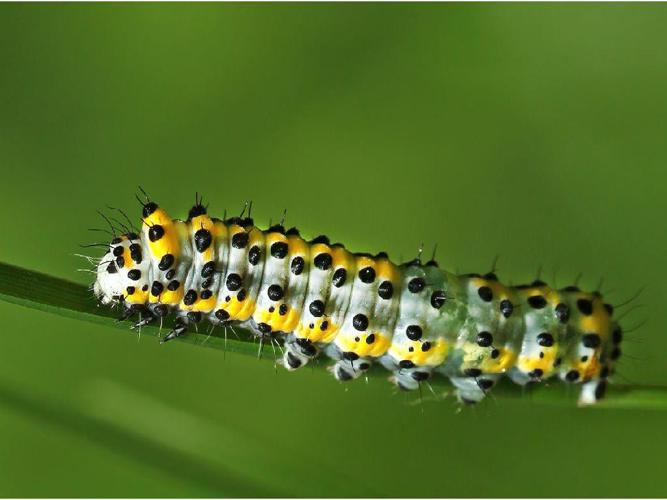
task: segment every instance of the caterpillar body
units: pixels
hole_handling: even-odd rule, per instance
[[[141,311],[140,326],[175,313],[175,325],[164,341],[186,334],[188,327],[205,320],[216,325],[239,324],[260,336],[283,336],[284,354],[282,363],[289,371],[302,367],[322,351],[335,361],[330,370],[339,381],[355,380],[377,361],[393,374],[391,380],[402,389],[415,390],[421,382],[437,374],[450,378],[461,401],[472,404],[480,401],[503,375],[520,385],[556,377],[570,384],[581,384],[580,404],[592,404],[603,397],[607,379],[620,355],[621,327],[613,318],[613,309],[597,292],[587,293],[573,286],[557,290],[540,281],[520,286],[504,286],[493,273],[457,275],[443,270],[433,261],[422,263],[419,258],[399,265],[392,262],[384,252],[376,255],[349,252],[342,244],[332,244],[324,235],[306,242],[295,228],[287,230],[280,224],[260,231],[249,217],[211,218],[198,200],[186,221],[172,219],[165,210],[146,197],[140,234],[130,232],[114,237],[97,268],[93,292],[103,304],[123,304],[123,319]]]

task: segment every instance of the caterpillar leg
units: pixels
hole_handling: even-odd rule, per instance
[[[295,370],[305,365],[319,353],[318,349],[310,340],[303,338],[297,338],[294,334],[290,334],[286,339],[284,346],[285,348],[285,352],[283,358],[283,365],[290,371]]]
[[[359,378],[362,374],[370,368],[372,360],[366,357],[361,357],[352,352],[342,352],[336,345],[329,344],[325,351],[328,356],[337,362],[329,369],[336,379],[343,382]]]
[[[490,390],[500,377],[500,374],[481,374],[477,376],[453,377],[449,378],[456,389],[456,396],[459,401],[466,404],[476,404],[483,400],[487,395]]]
[[[173,339],[183,335],[187,332],[187,323],[181,317],[177,317],[174,326],[170,332],[164,337],[160,341],[161,345]]]

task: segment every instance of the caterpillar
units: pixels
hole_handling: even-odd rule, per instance
[[[136,328],[175,313],[174,326],[161,342],[187,334],[187,329],[205,320],[215,325],[240,325],[262,338],[280,339],[284,348],[281,362],[289,371],[301,368],[322,352],[333,360],[330,370],[339,381],[355,380],[377,362],[392,373],[390,380],[403,390],[413,390],[430,377],[440,375],[450,378],[460,402],[473,404],[482,400],[503,375],[520,385],[556,378],[570,384],[581,384],[579,404],[593,404],[604,396],[607,381],[621,352],[622,329],[613,318],[613,307],[604,302],[599,292],[586,293],[574,285],[557,290],[539,280],[523,286],[504,286],[494,273],[457,275],[441,269],[434,260],[422,263],[421,256],[401,264],[393,263],[386,254],[353,253],[322,235],[306,242],[296,228],[286,230],[282,222],[261,231],[250,216],[211,218],[199,197],[184,221],[171,218],[165,210],[144,193],[140,234],[127,228],[123,234],[115,234],[97,268],[93,291],[101,304],[122,305],[122,320],[141,312]]]

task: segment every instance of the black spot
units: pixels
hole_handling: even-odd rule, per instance
[[[359,279],[364,283],[370,284],[371,283],[375,280],[376,274],[375,270],[371,267],[364,267],[359,271],[358,276],[359,274]]]
[[[409,352],[414,352],[414,348],[415,347],[411,346],[408,348]]]
[[[581,362],[585,362],[588,361],[588,356],[586,355],[582,356],[581,356],[580,360]]]
[[[246,291],[245,289],[241,289],[237,294],[237,300],[240,302],[244,301],[247,295]]]
[[[541,359],[544,358],[544,352],[541,351],[539,354],[539,356]]]
[[[588,348],[593,348],[593,349],[597,348],[600,344],[600,338],[598,334],[594,333],[588,333],[584,335],[583,334],[582,341],[583,345]]]
[[[370,364],[368,363],[362,363],[359,365],[359,369],[363,371],[368,370],[370,368]]]
[[[409,281],[408,286],[408,290],[412,293],[418,293],[422,291],[425,287],[425,282],[423,278],[414,278]]]
[[[299,359],[290,352],[287,352],[286,358],[288,364],[292,369],[296,369],[300,367],[302,363]]]
[[[486,279],[490,281],[498,281],[498,279],[497,275],[493,272],[490,272],[482,276]]]
[[[286,235],[289,236],[299,236],[300,234],[299,230],[295,227],[292,227],[286,231]]]
[[[202,253],[208,249],[212,242],[212,236],[209,230],[204,229],[200,229],[196,231],[194,236],[195,246],[198,252]]]
[[[268,310],[271,314],[272,313],[275,311],[275,307],[272,306],[268,308]]]
[[[367,317],[363,314],[356,314],[353,318],[353,326],[356,330],[361,331],[365,331],[368,327],[369,322]]]
[[[301,338],[297,338],[296,342],[300,347],[303,354],[309,357],[313,357],[317,354],[317,350],[309,339]]]
[[[359,356],[355,353],[351,351],[347,351],[342,354],[343,359],[350,360],[348,361],[353,361],[359,358]]]
[[[148,234],[150,242],[155,242],[162,238],[163,237],[165,233],[164,228],[160,225],[154,225],[149,228]]]
[[[437,290],[432,293],[430,300],[432,307],[439,309],[445,304],[447,297],[444,291],[440,290]]]
[[[365,340],[368,345],[373,344],[375,341],[375,334],[371,333],[371,334],[367,336]]]
[[[416,341],[422,338],[423,332],[422,328],[418,325],[409,325],[406,329],[406,336],[411,340]]]
[[[584,315],[591,315],[593,310],[593,306],[591,301],[587,299],[581,299],[577,300],[577,306],[580,312]]]
[[[512,315],[514,307],[510,300],[506,299],[505,299],[500,302],[499,307],[500,310],[502,314],[505,318],[509,318]]]
[[[147,291],[148,289],[148,285],[146,284],[142,286],[142,291]]]
[[[497,349],[493,349],[491,353],[491,358],[496,359],[500,355],[500,351]]]
[[[210,298],[212,296],[212,292],[209,290],[203,290],[201,293],[201,298],[202,300],[206,300]]]
[[[255,245],[250,248],[248,255],[248,259],[249,263],[253,265],[257,265],[259,263],[261,256],[261,249],[257,246]]]
[[[283,316],[287,314],[288,310],[288,306],[285,304],[281,304],[279,307],[279,315]]]
[[[276,242],[271,245],[270,249],[270,253],[273,257],[281,259],[285,258],[288,252],[288,245],[284,242]]]
[[[249,237],[247,232],[243,231],[237,233],[232,236],[232,245],[234,248],[241,249],[246,247],[248,243]]]
[[[378,288],[378,294],[382,299],[387,300],[391,299],[393,295],[393,284],[389,281],[383,281]]]
[[[332,283],[335,287],[339,288],[344,285],[345,282],[347,277],[347,273],[346,269],[342,268],[338,268],[334,273],[332,279]]]
[[[290,267],[291,268],[291,272],[296,275],[300,275],[303,271],[305,264],[304,260],[301,256],[297,256],[292,259]]]
[[[314,265],[321,270],[325,270],[329,269],[332,263],[332,258],[330,254],[326,253],[321,253],[314,257]]]
[[[573,285],[571,285],[566,287],[562,290],[566,291],[571,292],[576,292],[580,290],[577,286]]]
[[[191,289],[186,293],[183,299],[183,303],[188,306],[193,304],[196,302],[197,298],[197,293],[196,291]]]
[[[600,378],[606,379],[609,375],[609,368],[606,366],[604,366],[600,372]]]
[[[320,329],[321,331],[325,331],[328,327],[328,321],[326,320],[320,324]]]
[[[484,391],[488,390],[494,385],[494,381],[489,379],[478,379],[477,382],[478,387]]]
[[[424,372],[416,371],[411,373],[411,377],[416,381],[420,382],[421,381],[427,380],[430,376],[429,372]]]
[[[544,308],[547,304],[547,302],[543,295],[533,295],[528,298],[527,301],[530,306],[535,309],[540,309]]]
[[[155,202],[149,202],[143,206],[143,208],[142,213],[144,218],[149,216],[157,210],[158,206]]]
[[[242,280],[241,276],[235,273],[232,273],[227,276],[226,280],[226,284],[227,288],[231,291],[235,291],[239,289],[240,288],[242,284]]]
[[[555,308],[555,314],[560,323],[564,324],[568,322],[570,317],[570,311],[567,305],[563,303],[559,303]]]
[[[431,343],[427,341],[426,341],[421,344],[421,348],[422,352],[426,352],[430,350],[431,346]]]
[[[257,326],[258,329],[261,333],[266,334],[270,333],[271,331],[271,326],[266,323],[258,323]]]
[[[124,251],[124,247],[122,246],[116,246],[113,250],[113,255],[117,257],[123,255]]]
[[[174,281],[170,281],[167,286],[168,290],[172,291],[176,291],[180,286],[180,282],[176,280],[172,280]]]
[[[163,284],[155,280],[152,284],[151,289],[151,293],[152,295],[157,297],[158,296],[162,293],[164,288]]]
[[[201,273],[201,277],[203,278],[207,278],[213,275],[215,271],[215,262],[213,261],[208,261],[202,268]]]
[[[309,242],[312,244],[320,244],[329,245],[330,241],[328,237],[324,235],[320,235],[318,236]]]
[[[189,212],[188,217],[190,219],[206,214],[206,209],[203,205],[199,204],[197,204],[192,207]]]
[[[325,307],[324,303],[320,300],[313,300],[309,305],[309,310],[311,314],[315,317],[320,317],[323,315]]]
[[[388,259],[388,255],[387,252],[383,251],[379,252],[375,255],[376,260],[377,259]]]
[[[478,294],[481,299],[486,302],[490,302],[493,298],[493,293],[490,287],[484,286],[483,286],[478,289]]]
[[[463,371],[464,375],[468,377],[472,377],[474,378],[479,377],[482,373],[483,372],[479,369],[475,368],[468,368]]]
[[[123,256],[118,256],[120,257],[116,257],[115,261],[117,266],[120,268],[124,267],[125,261]]]
[[[599,400],[603,398],[606,392],[607,382],[605,381],[600,381],[597,386],[594,393],[596,400]]]
[[[112,261],[106,268],[106,272],[110,274],[113,274],[118,272],[118,270],[116,266]]]
[[[168,308],[166,305],[162,304],[157,304],[153,309],[154,314],[158,317],[164,317],[168,312]]]
[[[136,290],[135,287],[131,286],[127,286],[129,287],[126,287],[126,291],[128,295],[130,295],[134,294],[135,290]]]
[[[477,344],[481,347],[487,347],[491,346],[493,342],[493,338],[492,334],[486,331],[481,331],[483,332],[478,333],[476,339]]]
[[[553,364],[554,367],[557,367],[561,365],[562,361],[562,359],[560,358],[556,358]]]
[[[171,254],[166,254],[164,255],[163,255],[158,265],[158,268],[163,271],[165,271],[170,268],[173,264],[175,260],[174,256]]]
[[[543,370],[538,368],[536,368],[529,372],[528,371],[528,376],[535,379],[541,378],[543,374]]]
[[[537,337],[537,344],[543,347],[550,347],[554,345],[554,336],[547,332],[543,332],[545,333],[540,333]]]
[[[535,287],[539,287],[546,286],[546,284],[544,281],[537,279],[532,282],[531,286]]]
[[[569,370],[565,376],[565,379],[569,382],[574,382],[579,379],[580,375],[580,373],[576,370]]]
[[[353,378],[351,374],[339,367],[337,370],[338,379],[341,381],[348,381],[352,379]]]
[[[224,321],[228,320],[230,316],[229,314],[226,310],[222,309],[218,309],[215,313],[216,318],[220,320],[220,321]]]
[[[114,237],[116,238],[112,239],[111,244],[118,244],[122,242],[122,239],[118,237]]]
[[[614,311],[613,305],[606,303],[605,302],[604,307],[607,312],[609,316],[612,316]]]
[[[614,344],[618,344],[622,342],[623,336],[621,328],[617,326],[613,331],[612,334],[612,339]]]
[[[175,273],[175,271],[174,269],[170,269],[166,274],[166,277],[169,281],[170,280],[174,277]]]
[[[268,287],[267,294],[271,300],[276,301],[277,301],[283,298],[284,294],[284,292],[281,286],[277,284],[273,284]]]
[[[186,315],[189,321],[194,323],[198,323],[201,321],[201,317],[202,317],[201,313],[197,311],[189,311]]]
[[[413,362],[409,360],[401,360],[399,363],[399,367],[402,369],[409,369],[414,367],[415,366]]]
[[[128,278],[129,278],[134,281],[136,281],[140,279],[141,277],[141,271],[137,269],[133,269],[128,272]]]
[[[142,261],[142,250],[140,245],[136,244],[131,244],[129,248],[130,250],[130,255],[132,259],[136,264],[140,264]]]

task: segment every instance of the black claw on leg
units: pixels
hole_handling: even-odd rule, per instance
[[[160,340],[160,344],[163,344],[186,333],[188,327],[182,322],[178,320],[173,329],[164,337]]]
[[[139,321],[133,324],[130,328],[134,330],[134,329],[138,329],[155,321],[157,317],[150,315],[148,315]]]

